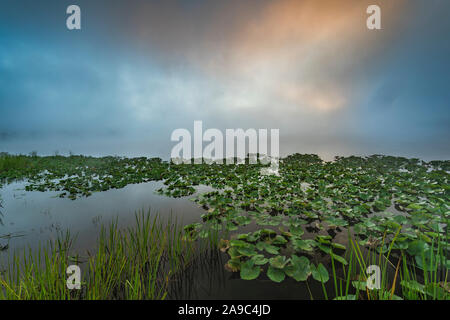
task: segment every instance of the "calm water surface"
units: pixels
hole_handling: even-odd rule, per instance
[[[104,192],[98,192],[89,197],[73,200],[57,197],[58,192],[28,192],[24,190],[26,183],[16,182],[4,186],[0,191],[2,202],[0,218],[0,248],[8,245],[8,249],[0,252],[0,261],[7,262],[8,255],[26,248],[36,249],[38,245],[56,237],[59,231],[70,229],[71,234],[76,235],[74,249],[81,254],[95,247],[101,224],[107,224],[117,217],[120,228],[134,225],[135,213],[142,210],[157,214],[162,218],[176,217],[179,223],[186,224],[201,221],[200,215],[205,211],[190,200],[197,195],[176,199],[156,194],[156,190],[163,186],[162,182],[153,182],[129,185],[122,189],[114,189]],[[228,272],[224,267],[228,259],[227,255],[218,251],[201,253],[177,282],[171,285],[168,299],[310,299],[310,291],[315,298],[323,298],[321,283],[313,280],[309,281],[309,289],[303,281],[299,283],[289,277],[280,284],[270,281],[263,273],[257,280],[247,281],[240,279],[239,273]],[[345,231],[333,238],[335,242],[345,243],[347,236]],[[253,223],[239,230],[239,232],[248,232],[257,229]],[[317,257],[318,261],[328,264],[329,257]],[[210,187],[200,186],[198,192],[212,191]],[[313,238],[318,233],[305,233],[305,238]],[[331,295],[333,287],[327,286]],[[324,230],[318,234],[327,234]]]
[[[157,214],[165,219],[171,216],[176,217],[180,223],[186,224],[198,221],[203,210],[190,200],[193,196],[180,199],[175,199],[159,195],[154,192],[163,186],[162,182],[153,182],[129,185],[122,189],[114,189],[104,192],[98,192],[89,197],[73,200],[58,197],[58,192],[42,192],[36,191],[28,192],[24,190],[26,183],[22,182],[16,182],[4,186],[1,190],[2,205],[0,219],[0,245],[9,244],[9,250],[19,249],[30,246],[34,248],[40,243],[57,236],[58,230],[70,229],[71,234],[77,235],[76,248],[90,248],[95,244],[101,224],[107,224],[117,217],[119,226],[124,227],[134,225],[135,212],[151,210],[151,214]],[[208,191],[208,187],[200,187],[198,191]]]

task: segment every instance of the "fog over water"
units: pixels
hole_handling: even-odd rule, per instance
[[[170,134],[160,140],[143,139],[104,137],[91,137],[83,139],[53,137],[41,139],[13,139],[6,141],[2,141],[2,147],[0,151],[22,154],[28,154],[33,151],[38,151],[38,155],[53,155],[57,153],[61,155],[79,154],[95,156],[100,156],[153,157],[159,157],[164,160],[170,159],[171,149],[177,142],[170,142]],[[365,156],[376,154],[381,154],[399,156],[411,158],[419,158],[426,161],[437,160],[448,160],[450,157],[448,149],[440,149],[436,150],[433,146],[425,147],[419,150],[415,148],[413,144],[408,148],[401,146],[378,144],[374,143],[370,144],[362,143],[345,144],[340,141],[332,140],[319,144],[314,143],[295,138],[291,139],[281,136],[280,141],[280,153],[282,157],[295,153],[309,153],[318,154],[324,161],[332,161],[335,156],[348,156],[352,155]]]

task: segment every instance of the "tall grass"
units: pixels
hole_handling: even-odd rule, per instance
[[[17,170],[26,168],[30,166],[31,162],[29,157],[21,155],[11,155],[3,153],[1,154],[0,155],[0,172],[4,171]]]
[[[446,249],[441,244],[440,239],[432,239],[431,250],[427,252],[427,257],[422,252],[422,267],[420,268],[415,264],[414,259],[403,250],[397,250],[397,257],[392,259],[394,244],[399,233],[399,229],[390,243],[386,250],[375,250],[371,247],[367,250],[362,250],[357,241],[349,237],[349,242],[351,246],[346,255],[348,262],[347,266],[343,265],[341,273],[338,273],[332,255],[332,276],[334,284],[335,299],[342,300],[397,300],[401,299],[408,300],[446,300],[450,299],[448,279],[448,269],[443,265]],[[371,265],[379,266],[381,273],[381,279],[380,288],[370,289],[367,285],[368,274],[366,269]],[[385,247],[386,234],[382,242],[381,248]],[[325,300],[328,298],[324,292]]]
[[[426,258],[426,254],[422,252],[420,257],[421,261],[421,267],[417,267],[415,261],[403,255],[402,257],[403,267],[400,271],[400,275],[403,294],[407,299],[416,300],[450,300],[450,287],[448,281],[448,269],[444,267],[446,256],[443,252],[446,252],[446,247],[441,242],[439,237],[436,244],[436,239],[432,239],[431,251],[427,251],[430,253]],[[436,248],[437,254],[434,254],[434,249]]]
[[[164,299],[167,294],[169,281],[173,280],[181,270],[187,266],[193,257],[193,244],[184,240],[183,229],[179,227],[176,220],[163,221],[157,216],[152,218],[149,213],[139,212],[136,216],[135,226],[124,230],[118,229],[117,220],[112,222],[108,227],[102,226],[95,252],[87,254],[87,261],[81,264],[82,273],[81,290],[69,290],[66,285],[66,270],[69,265],[74,264],[73,260],[79,261],[79,255],[74,258],[69,255],[73,240],[69,232],[59,236],[57,240],[49,243],[35,252],[29,250],[20,255],[15,255],[4,276],[0,276],[0,299],[50,299],[54,300],[65,299]]]
[[[70,291],[66,289],[66,270],[69,264],[68,253],[72,243],[72,238],[69,231],[64,234],[60,234],[57,240],[48,242],[46,246],[39,245],[38,251],[26,250],[19,254],[15,252],[12,259],[9,263],[5,275],[0,275],[0,299],[69,299],[71,295]]]

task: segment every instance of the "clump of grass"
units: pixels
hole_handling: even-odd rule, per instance
[[[10,155],[6,153],[2,153],[1,155],[0,153],[0,172],[3,171],[17,170],[24,169],[29,167],[31,163],[29,157],[21,155]]]
[[[54,300],[71,299],[164,299],[167,294],[169,281],[173,280],[181,270],[187,266],[193,257],[193,245],[183,239],[183,229],[173,220],[164,223],[158,216],[151,218],[150,213],[145,214],[141,212],[136,215],[136,226],[124,230],[118,229],[117,220],[112,222],[108,227],[103,226],[100,233],[96,251],[92,253],[88,252],[87,261],[80,266],[82,270],[81,290],[69,290],[66,285],[66,270],[68,266],[79,261],[79,257],[72,258],[69,254],[73,239],[68,232],[34,253],[30,250],[20,255],[15,255],[13,260],[4,276],[0,276],[0,299],[50,299]]]
[[[422,253],[422,267],[418,267],[413,260],[401,249],[398,253],[397,261],[393,263],[391,261],[394,244],[399,233],[399,229],[386,250],[377,251],[370,248],[364,254],[358,242],[349,237],[351,248],[348,253],[348,266],[342,268],[343,276],[338,274],[332,257],[332,275],[334,283],[335,299],[340,300],[356,300],[360,299],[371,300],[450,300],[450,291],[448,281],[448,271],[443,260],[445,249],[440,240],[432,239],[431,249],[426,257]],[[369,265],[379,266],[381,273],[381,282],[379,288],[369,289],[367,285],[367,280],[370,276],[367,272]],[[389,280],[389,267],[394,273]],[[381,247],[382,249],[386,240],[384,236]]]
[[[25,250],[20,254],[14,253],[12,260],[8,263],[8,267],[4,275],[0,275],[0,299],[67,299],[71,298],[71,293],[66,287],[66,270],[70,263],[68,253],[72,243],[73,238],[68,230],[65,234],[59,234],[58,238],[54,241],[48,241],[47,246],[40,246],[34,253],[31,249]]]
[[[421,261],[421,267],[418,267],[413,259],[408,259],[407,255],[402,255],[402,259],[403,267],[400,271],[400,275],[402,290],[404,297],[410,300],[450,300],[450,286],[448,282],[448,268],[445,267],[447,264],[445,252],[446,246],[441,243],[440,238],[436,240],[432,239],[431,249],[425,253],[423,251],[419,258]]]

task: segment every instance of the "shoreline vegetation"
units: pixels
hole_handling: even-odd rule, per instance
[[[0,185],[22,180],[26,181],[26,191],[57,191],[60,197],[74,200],[98,192],[122,188],[129,184],[163,180],[164,187],[158,190],[159,194],[175,198],[193,195],[200,184],[214,188],[191,199],[205,210],[196,223],[183,226],[172,220],[165,223],[142,212],[136,213],[136,225],[121,231],[114,222],[108,227],[103,227],[95,251],[83,257],[86,277],[82,281],[82,290],[66,290],[66,267],[79,259],[69,251],[72,240],[69,230],[37,252],[25,251],[14,258],[0,277],[0,299],[163,299],[167,297],[169,280],[178,277],[201,250],[219,250],[229,258],[224,268],[248,281],[267,279],[281,284],[287,277],[299,282],[319,281],[324,289],[321,296],[310,295],[310,299],[367,299],[371,300],[410,299],[450,299],[448,272],[450,267],[448,223],[450,218],[450,161],[431,161],[379,155],[364,157],[337,157],[331,162],[324,162],[317,155],[293,154],[280,160],[277,174],[260,174],[268,165],[246,163],[241,165],[211,164],[172,164],[157,158],[137,158],[68,156],[11,155],[2,153],[0,157]],[[379,289],[369,289],[367,281],[371,276],[367,270],[370,265],[378,266],[382,274]],[[339,234],[348,241],[336,241]],[[251,228],[250,232],[240,231],[246,226]]]
[[[95,300],[118,299],[162,299],[166,297],[169,283],[180,271],[188,266],[194,253],[192,243],[183,239],[183,230],[176,221],[169,219],[168,223],[162,223],[158,216],[151,217],[149,213],[140,212],[136,214],[135,226],[123,230],[118,228],[117,221],[113,221],[108,227],[102,226],[95,251],[87,252],[85,256],[72,255],[71,248],[75,240],[69,230],[60,234],[56,240],[50,241],[35,252],[24,250],[22,254],[15,254],[9,264],[4,276],[0,276],[0,299],[55,300],[82,299]],[[79,265],[84,268],[82,274],[80,290],[68,289],[66,285],[66,270],[69,265]]]

